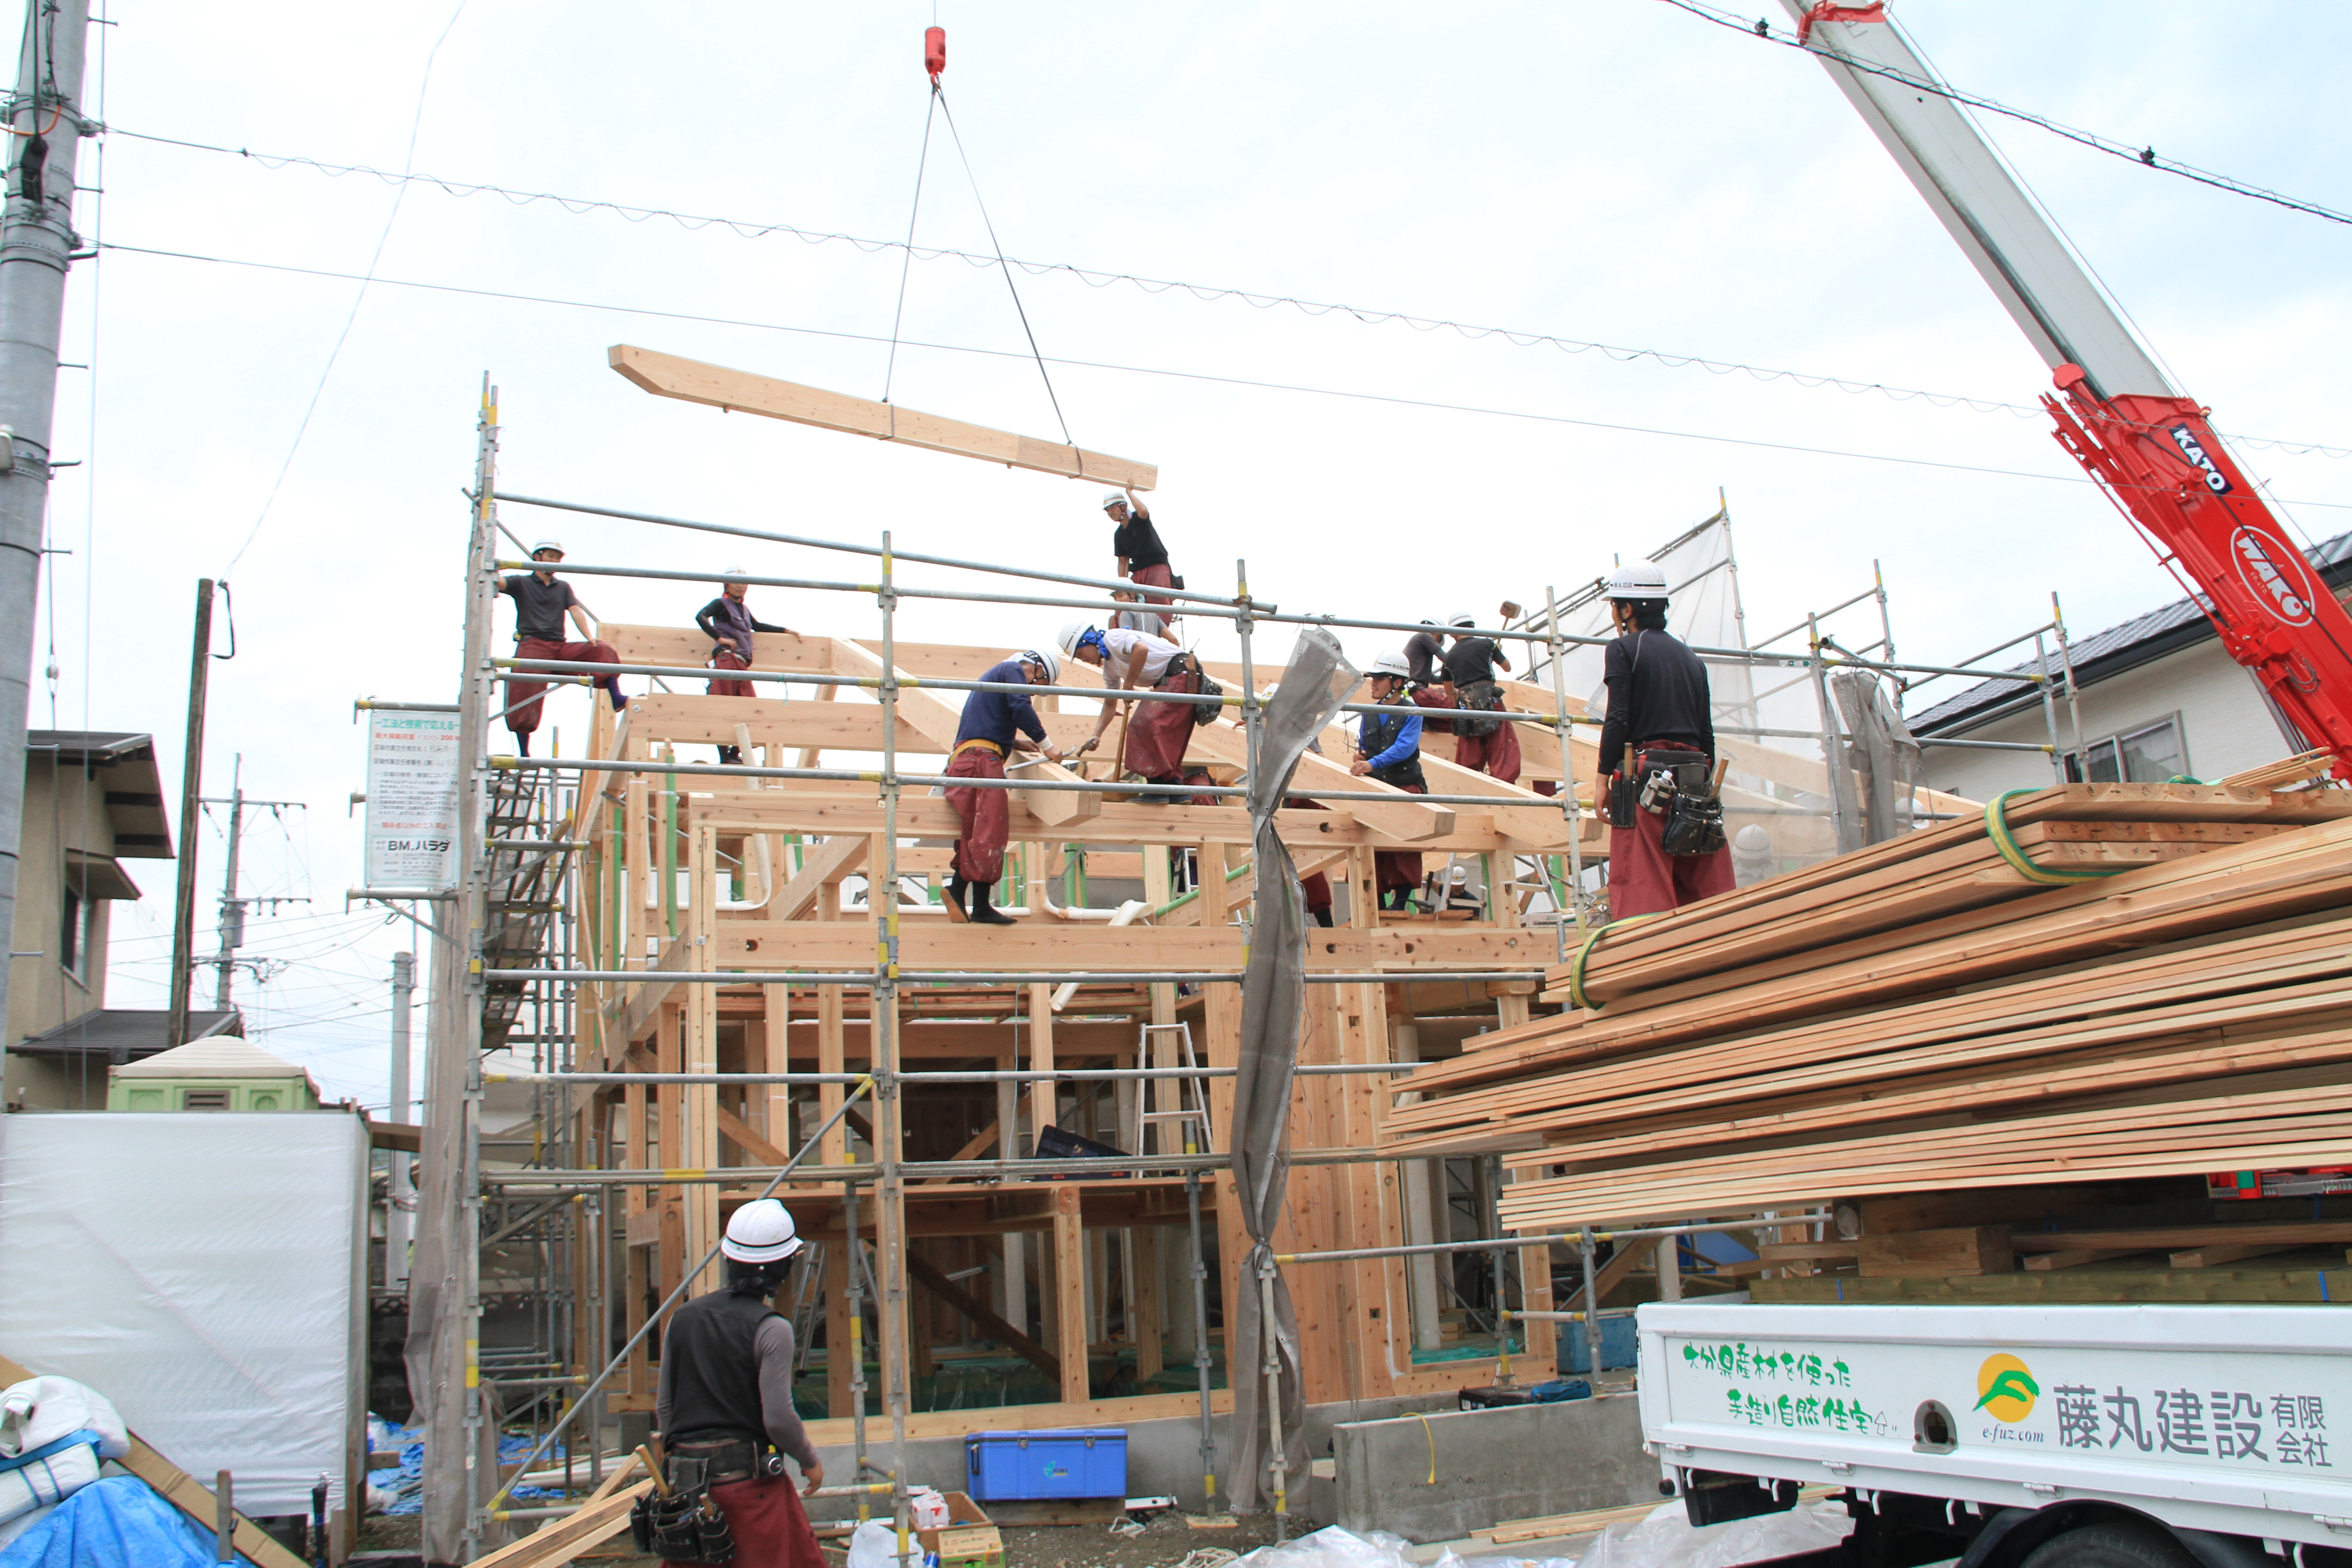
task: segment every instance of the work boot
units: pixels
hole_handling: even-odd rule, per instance
[[[741,762],[740,751],[739,747],[731,745],[723,745],[717,748],[719,763],[722,765],[740,765]]]
[[[1327,907],[1310,911],[1310,917],[1318,926],[1328,929],[1331,928],[1333,924],[1330,909]]]
[[[951,875],[946,886],[947,900],[958,919],[967,918],[966,890],[971,885],[961,875]]]
[[[1017,920],[994,909],[991,902],[991,889],[988,884],[973,882],[971,886],[971,903],[970,919],[972,923],[994,925],[1007,925],[1018,923]]]
[[[513,737],[517,744],[519,756],[526,758],[530,756],[530,732],[514,732]]]

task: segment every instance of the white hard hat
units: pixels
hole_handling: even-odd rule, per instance
[[[748,574],[746,569],[740,564],[731,566],[726,569],[722,581],[726,584],[730,585],[743,581]]]
[[[1129,505],[1129,496],[1118,490],[1111,490],[1105,493],[1101,504],[1104,510],[1115,505]]]
[[[1059,658],[1053,650],[1031,648],[1023,651],[1018,657],[1020,662],[1035,664],[1045,669],[1047,678],[1046,684],[1058,684],[1060,667]]]
[[[564,553],[563,548],[560,542],[552,539],[543,539],[531,545],[530,552],[534,559],[541,552],[551,550],[561,555]]]
[[[1079,647],[1088,633],[1096,629],[1089,622],[1074,621],[1065,625],[1057,635],[1056,644],[1062,655],[1076,658]]]
[[[1477,624],[1475,616],[1470,612],[1460,612],[1449,617],[1448,624],[1451,627],[1463,628],[1475,627]]]
[[[1613,600],[1665,600],[1669,595],[1663,568],[1649,561],[1637,561],[1615,568],[1607,578],[1607,596]]]
[[[792,1258],[802,1247],[793,1217],[781,1201],[766,1197],[743,1204],[728,1221],[720,1248],[727,1258],[748,1263],[768,1263]]]
[[[1409,662],[1399,649],[1383,652],[1375,658],[1367,673],[1372,675],[1386,675],[1401,678],[1409,678],[1411,671]]]

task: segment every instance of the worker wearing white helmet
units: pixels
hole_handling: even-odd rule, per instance
[[[1109,689],[1201,692],[1203,673],[1190,653],[1165,638],[1115,626],[1106,629],[1083,622],[1071,622],[1063,627],[1057,641],[1066,655],[1104,670],[1104,684]],[[1131,774],[1144,782],[1171,784],[1185,782],[1183,760],[1197,710],[1192,704],[1162,701],[1104,702],[1093,733],[1078,749],[1080,754],[1097,749],[1114,717],[1132,705],[1121,744],[1121,777]],[[1179,798],[1170,793],[1137,796],[1144,804],[1168,804]]]
[[[725,1289],[695,1297],[677,1310],[664,1333],[656,1412],[672,1486],[704,1483],[734,1539],[734,1563],[744,1568],[817,1568],[824,1559],[783,1460],[788,1458],[798,1467],[803,1486],[812,1495],[823,1483],[825,1470],[793,1404],[794,1336],[791,1321],[770,1306],[802,1245],[791,1215],[778,1199],[761,1198],[741,1205],[728,1221],[720,1245],[726,1269]]]
[[[1599,747],[1601,773],[1595,802],[1607,802],[1612,825],[1608,900],[1612,920],[1667,911],[1735,887],[1735,877],[1722,830],[1708,675],[1698,657],[1665,630],[1669,594],[1664,572],[1652,562],[1640,561],[1615,568],[1603,585],[1618,637],[1604,649],[1603,675],[1608,703]]]
[[[1106,492],[1102,504],[1115,528],[1113,546],[1118,575],[1142,586],[1180,587],[1183,584],[1172,574],[1166,548],[1158,534],[1150,510],[1129,489]],[[1163,595],[1144,595],[1147,604],[1165,606],[1172,602]]]
[[[1010,827],[1010,802],[1005,789],[985,784],[949,784],[943,794],[962,826],[955,844],[948,893],[951,918],[989,925],[1015,923],[1013,919],[992,907],[991,890],[1001,879]],[[1046,729],[1025,691],[982,689],[969,693],[946,773],[953,779],[1003,780],[1006,775],[1005,760],[1013,752],[1037,752],[1058,763],[1066,754],[1046,742]],[[983,682],[1012,686],[1056,684],[1060,662],[1050,650],[1027,649],[988,668],[980,678]]]
[[[1376,657],[1365,679],[1371,702],[1398,710],[1394,713],[1360,714],[1356,755],[1349,773],[1415,794],[1428,793],[1420,756],[1423,721],[1417,708],[1402,700],[1412,666],[1402,650],[1390,650]],[[1402,907],[1421,880],[1422,864],[1419,853],[1383,851],[1375,852],[1376,886],[1382,907]]]
[[[532,545],[531,557],[538,569],[530,574],[504,576],[496,592],[516,602],[517,659],[604,664],[619,662],[611,644],[596,639],[594,626],[569,584],[558,578],[555,568],[566,553],[559,542],[544,538]],[[547,681],[527,679],[520,672],[507,686],[505,717],[520,755],[529,756],[530,738],[540,723]],[[616,712],[628,703],[614,675],[597,677],[595,684],[608,695]],[[563,636],[566,616],[582,636],[580,640],[566,640]]]
[[[746,572],[742,566],[729,567],[720,595],[695,614],[695,622],[713,644],[707,663],[711,668],[723,671],[750,669],[755,659],[755,633],[765,632],[795,636],[788,626],[759,621],[748,609]],[[781,684],[716,679],[708,683],[708,695],[751,698],[761,695],[760,684],[767,686],[766,695],[781,700],[789,697],[789,689]],[[717,750],[721,764],[738,764],[742,761],[738,746],[721,744]]]
[[[1444,658],[1454,706],[1465,711],[1451,722],[1456,738],[1454,763],[1507,782],[1516,782],[1523,768],[1515,726],[1506,720],[1484,716],[1501,712],[1507,707],[1495,671],[1510,671],[1512,666],[1497,639],[1475,634],[1476,616],[1467,611],[1450,617],[1454,644]]]

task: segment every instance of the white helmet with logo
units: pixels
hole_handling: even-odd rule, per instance
[[[1448,626],[1456,628],[1471,628],[1476,626],[1476,618],[1472,612],[1460,612],[1449,617]]]
[[[1409,662],[1400,650],[1389,650],[1383,652],[1375,658],[1367,673],[1370,675],[1385,675],[1403,679],[1410,678],[1411,669]]]
[[[1024,650],[1017,656],[1020,662],[1037,665],[1046,670],[1046,685],[1058,684],[1060,665],[1058,657],[1050,649],[1031,648]]]
[[[793,1257],[802,1247],[793,1218],[782,1202],[772,1197],[751,1201],[739,1207],[727,1224],[720,1249],[728,1258],[756,1264],[780,1261]]]
[[[1667,583],[1662,568],[1651,562],[1643,560],[1619,566],[1610,574],[1606,585],[1606,596],[1612,600],[1629,601],[1665,601],[1668,597]]]
[[[1097,630],[1092,624],[1083,621],[1074,621],[1065,625],[1057,635],[1056,642],[1059,651],[1064,657],[1076,658],[1078,648],[1089,634]]]
[[[531,545],[530,553],[534,559],[541,553],[550,551],[555,552],[560,558],[566,552],[561,543],[553,539],[543,539]]]
[[[1101,503],[1102,507],[1106,510],[1112,507],[1129,504],[1129,498],[1119,490],[1106,491]]]

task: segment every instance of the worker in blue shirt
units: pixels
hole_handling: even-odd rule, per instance
[[[1375,659],[1366,681],[1373,703],[1398,708],[1394,714],[1363,714],[1360,719],[1357,756],[1350,768],[1352,775],[1370,778],[1416,795],[1428,793],[1419,754],[1423,719],[1417,708],[1402,700],[1412,668],[1402,651],[1390,651]],[[1420,853],[1381,850],[1375,853],[1376,886],[1382,907],[1402,907],[1423,878]]]
[[[1004,788],[948,785],[944,795],[963,828],[956,841],[949,889],[950,907],[956,918],[966,919],[965,894],[970,889],[969,921],[985,925],[1018,923],[992,906],[990,890],[1001,879],[1009,834],[1010,803]],[[950,778],[1003,779],[1007,754],[1015,751],[1041,752],[1050,762],[1062,762],[1065,753],[1045,742],[1046,731],[1029,697],[1022,692],[977,690],[969,694],[946,773]],[[1059,661],[1052,651],[1028,650],[989,668],[980,678],[983,682],[1052,685],[1058,678]]]

